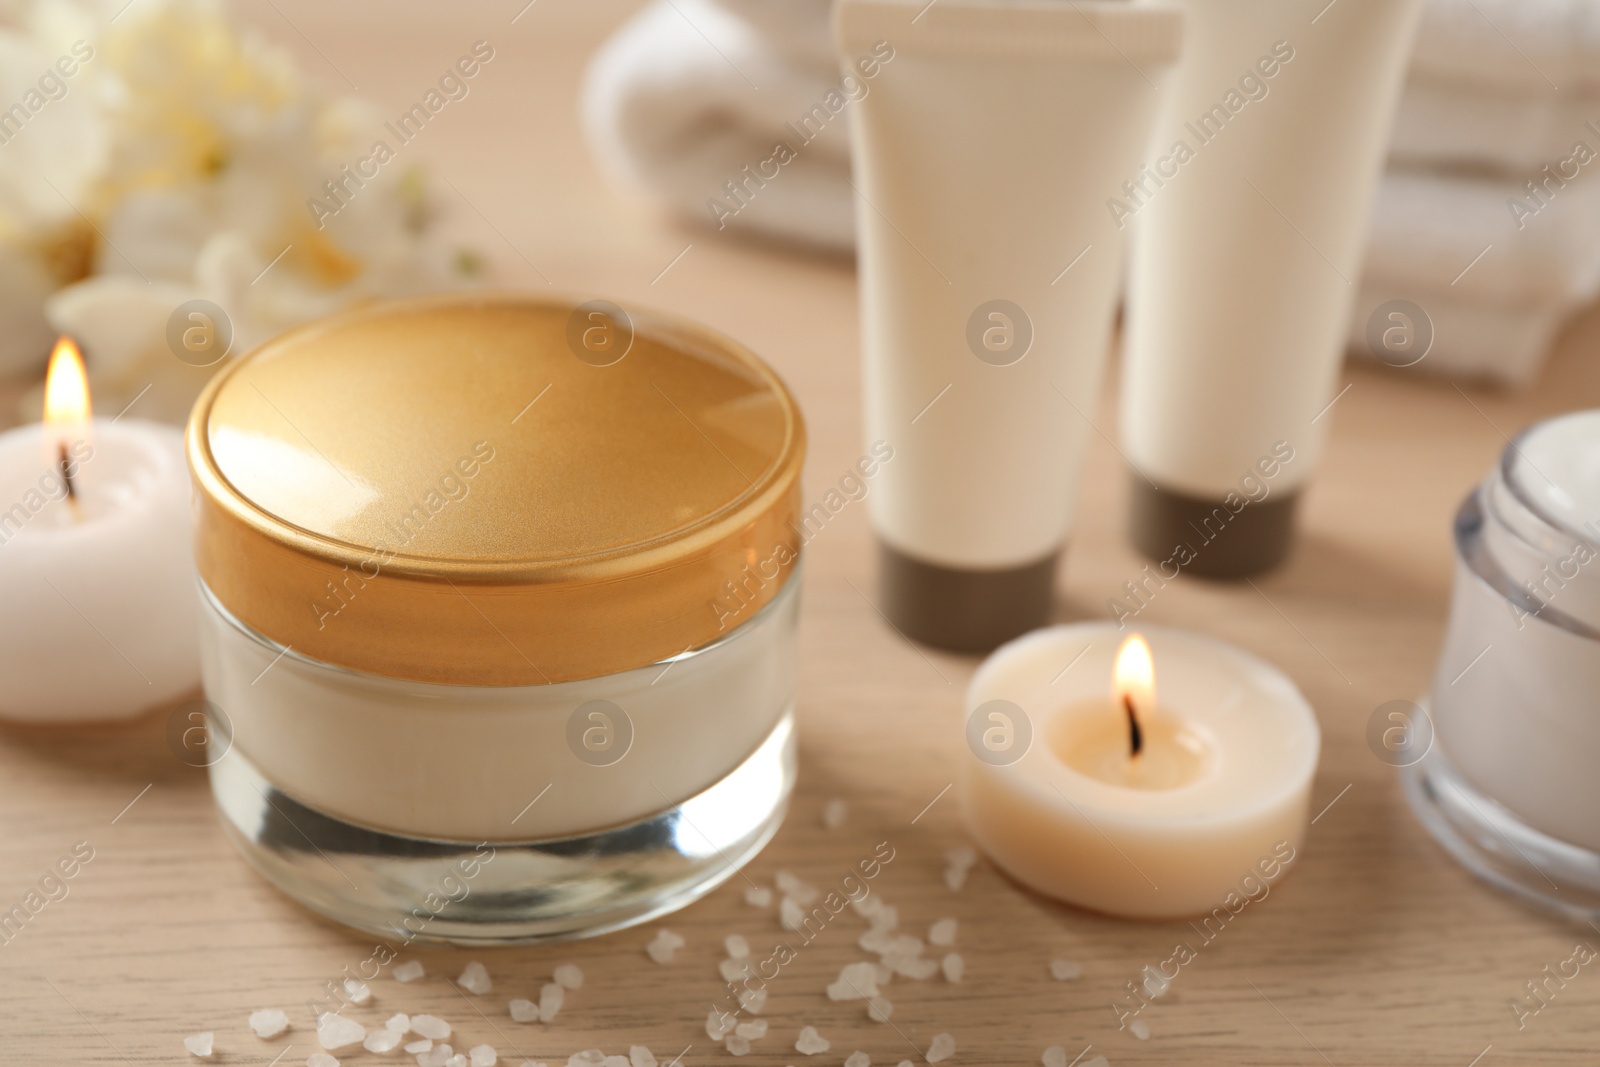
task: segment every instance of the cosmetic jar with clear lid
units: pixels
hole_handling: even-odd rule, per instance
[[[503,942],[582,936],[630,925],[682,906],[728,878],[766,843],[781,821],[796,773],[793,705],[800,541],[795,523],[805,440],[800,410],[775,373],[738,343],[683,321],[594,301],[456,295],[373,305],[290,331],[222,371],[199,400],[188,427],[203,618],[203,673],[212,735],[210,780],[226,829],[252,865],[294,899],[336,921],[406,941]]]
[[[1408,798],[1424,824],[1452,855],[1481,878],[1536,905],[1589,925],[1600,917],[1600,704],[1600,409],[1549,418],[1525,430],[1509,443],[1489,475],[1461,505],[1454,523],[1456,566],[1449,624],[1427,708],[1399,709],[1380,734],[1402,743],[1373,749],[1403,766]]]

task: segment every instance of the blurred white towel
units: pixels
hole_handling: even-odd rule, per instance
[[[846,113],[803,144],[788,128],[839,86],[840,72],[830,39],[828,0],[654,0],[600,49],[590,63],[583,95],[583,116],[590,143],[603,169],[614,179],[650,194],[687,217],[731,229],[764,233],[828,249],[850,249],[854,241]],[[725,184],[772,157],[780,141],[795,153],[765,184],[745,183],[746,196],[730,199]],[[739,209],[735,215],[714,212],[707,202],[715,199]]]
[[[1361,289],[1350,326],[1351,350],[1368,353],[1367,320],[1376,307],[1392,299],[1408,299],[1422,307],[1434,324],[1434,346],[1417,370],[1525,386],[1537,376],[1560,325],[1600,292],[1600,0],[1427,0],[1395,126],[1389,160],[1374,210]],[[1578,163],[1574,148],[1581,143],[1597,162]],[[1537,198],[1526,184],[1539,182]],[[1518,200],[1529,210],[1512,210]]]

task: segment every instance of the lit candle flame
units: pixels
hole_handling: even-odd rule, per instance
[[[44,422],[51,429],[69,431],[86,428],[89,422],[91,411],[86,370],[79,349],[70,337],[62,336],[56,343],[49,361],[45,391]]]
[[[1143,748],[1143,734],[1139,722],[1140,712],[1146,713],[1155,705],[1155,685],[1152,653],[1146,640],[1137,632],[1124,640],[1116,656],[1113,675],[1114,693],[1117,703],[1124,707],[1128,719],[1130,739],[1130,756],[1137,757]]]

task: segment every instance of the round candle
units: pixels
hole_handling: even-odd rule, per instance
[[[91,420],[81,358],[69,342],[61,343],[53,356],[46,394],[46,421],[0,433],[0,600],[7,608],[0,635],[0,716],[17,721],[62,723],[130,717],[196,689],[199,681],[197,601],[188,514],[188,485],[181,433],[174,428],[131,419]]]
[[[1132,636],[1112,625],[1089,623],[1038,630],[1000,648],[985,661],[967,690],[968,734],[974,757],[962,761],[963,812],[974,837],[995,862],[1029,888],[1070,903],[1116,915],[1154,920],[1205,914],[1279,875],[1300,849],[1321,737],[1314,713],[1292,682],[1274,667],[1219,641],[1179,631],[1153,628]]]

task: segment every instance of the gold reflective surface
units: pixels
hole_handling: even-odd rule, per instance
[[[530,684],[587,677],[651,663],[714,639],[755,612],[785,581],[799,550],[793,526],[805,437],[799,411],[782,383],[752,353],[710,331],[657,314],[552,298],[473,294],[379,304],[308,325],[267,343],[219,375],[197,404],[189,428],[189,455],[197,486],[198,557],[204,581],[242,622],[302,654],[373,673],[474,685]]]

